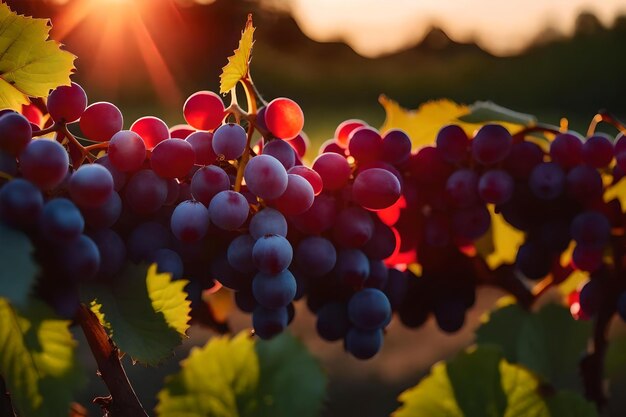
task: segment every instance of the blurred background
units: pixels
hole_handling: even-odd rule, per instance
[[[377,99],[382,92],[410,109],[430,99],[447,98],[466,104],[485,99],[519,111],[537,115],[544,122],[558,124],[560,117],[568,117],[571,127],[583,131],[598,109],[606,109],[626,120],[626,0],[508,0],[439,0],[435,2],[416,0],[58,0],[4,0],[11,8],[24,14],[52,19],[52,36],[77,56],[75,80],[85,88],[92,102],[103,100],[115,102],[123,111],[127,128],[138,117],[155,114],[171,125],[183,123],[182,104],[191,93],[203,89],[218,91],[220,72],[237,43],[248,13],[252,12],[256,29],[252,63],[253,80],[266,99],[285,95],[299,102],[306,115],[305,130],[315,145],[332,136],[336,125],[346,118],[360,118],[377,127],[383,124],[384,112]],[[294,330],[323,362],[331,381],[325,416],[386,416],[398,406],[395,399],[400,392],[416,383],[433,362],[447,357],[471,342],[480,317],[501,294],[486,288],[479,293],[477,305],[470,313],[467,327],[453,337],[439,332],[431,321],[418,331],[405,329],[394,320],[380,355],[364,364],[343,353],[340,345],[324,343],[315,335],[314,321],[300,304]],[[147,408],[153,407],[165,373],[174,371],[191,346],[203,343],[211,332],[193,327],[189,341],[160,369],[128,365],[129,375]],[[105,387],[94,377],[80,402],[88,404],[94,393],[105,395]],[[249,317],[234,316],[233,329],[249,328]],[[84,352],[86,366],[94,368],[88,352]],[[318,151],[314,145],[307,156],[312,159]]]

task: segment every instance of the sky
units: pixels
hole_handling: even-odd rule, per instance
[[[402,0],[263,0],[290,10],[299,25],[308,36],[319,41],[343,40],[359,53],[366,56],[375,56],[391,53],[419,42],[433,24],[439,26],[455,41],[475,41],[483,48],[497,55],[510,55],[521,52],[543,30],[548,27],[566,35],[573,33],[575,19],[581,11],[591,11],[607,26],[611,26],[616,15],[626,12],[626,0]]]

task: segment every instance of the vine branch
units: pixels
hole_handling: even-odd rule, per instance
[[[106,417],[149,417],[136,395],[128,379],[119,357],[119,352],[112,342],[95,314],[86,306],[81,304],[77,316],[77,321],[80,325],[86,337],[91,350],[98,366],[99,372],[111,395],[107,397],[100,397],[93,400],[98,404],[104,409]]]

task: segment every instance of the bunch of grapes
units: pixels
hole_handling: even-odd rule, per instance
[[[474,304],[476,286],[484,281],[475,247],[491,227],[492,213],[499,213],[510,225],[526,233],[515,263],[489,273],[534,281],[563,270],[559,261],[573,239],[572,268],[588,271],[592,278],[577,297],[585,315],[591,315],[608,299],[626,320],[626,284],[614,277],[622,267],[606,261],[607,251],[623,251],[624,243],[614,231],[624,229],[624,214],[618,200],[604,202],[605,177],[617,182],[626,170],[626,139],[595,135],[585,140],[573,133],[559,133],[546,150],[523,135],[512,136],[502,125],[484,125],[470,138],[460,126],[445,126],[437,133],[436,144],[413,151],[410,137],[400,129],[382,133],[356,118],[341,123],[308,168],[302,162],[308,145],[302,109],[289,98],[277,98],[245,117],[226,106],[217,94],[201,90],[188,98],[182,111],[187,124],[170,127],[156,117],[141,117],[124,131],[122,114],[115,105],[105,102],[89,104],[84,90],[76,83],[53,90],[47,100],[47,114],[33,105],[0,114],[0,222],[30,237],[41,269],[36,293],[65,317],[73,317],[79,305],[78,288],[83,283],[116,281],[127,263],[156,263],[158,270],[190,281],[187,289],[194,313],[206,307],[201,294],[223,287],[233,290],[238,309],[251,314],[255,334],[268,340],[283,331],[295,316],[294,301],[306,297],[306,305],[317,317],[316,329],[323,340],[343,342],[346,350],[359,359],[371,358],[381,349],[384,331],[395,311],[406,326],[419,327],[432,315],[441,329],[450,333],[462,328],[467,310]],[[76,123],[84,138],[77,138],[66,127]]]

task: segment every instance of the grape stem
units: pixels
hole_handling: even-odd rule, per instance
[[[16,415],[12,403],[10,393],[7,388],[4,378],[0,374],[0,415],[8,417],[16,417]]]
[[[594,134],[597,127],[601,122],[605,122],[610,124],[616,128],[621,132],[626,134],[626,125],[620,121],[610,113],[604,110],[601,110],[595,115],[591,121],[587,131],[587,138]]]
[[[58,125],[55,123],[47,128],[40,130],[32,132],[32,136],[35,137],[42,136],[46,135],[50,133],[57,132],[58,130]]]
[[[76,319],[84,333],[98,366],[99,373],[111,394],[107,397],[99,397],[94,399],[94,403],[99,404],[107,417],[149,417],[137,397],[128,379],[120,360],[120,352],[109,337],[96,315],[85,305],[81,303]]]
[[[252,137],[253,136],[256,124],[257,104],[256,102],[257,98],[256,91],[250,77],[244,77],[241,81],[245,91],[248,105],[248,111],[246,115],[248,122],[246,145],[238,166],[234,189],[238,193],[241,189],[244,171],[250,157],[250,149]]]
[[[557,127],[545,124],[537,124],[532,126],[528,126],[513,135],[513,142],[516,143],[522,142],[528,134],[536,132],[545,133],[558,134],[562,132]]]

